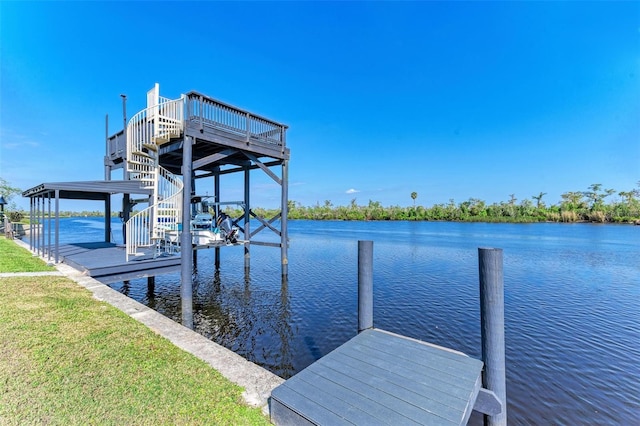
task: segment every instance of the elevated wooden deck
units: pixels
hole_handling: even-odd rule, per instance
[[[195,141],[192,150],[193,169],[203,172],[226,174],[244,170],[242,168],[252,162],[251,169],[281,164],[291,156],[286,144],[286,132],[289,126],[225,103],[195,91],[185,94],[185,120],[183,134],[168,140],[159,148],[160,164],[174,174],[181,174],[184,137],[193,137]],[[121,130],[107,138],[107,153],[104,164],[113,169],[122,167],[126,159],[126,144],[125,131]]]
[[[60,254],[63,262],[84,273],[104,283],[109,283],[151,276],[180,271],[180,256],[167,256],[154,259],[151,255],[143,256],[132,261],[126,263],[125,247],[109,243],[100,242],[98,243],[81,243],[65,244],[60,246]]]
[[[271,397],[271,420],[277,425],[462,425],[467,423],[481,387],[482,362],[455,351],[377,329],[368,329],[355,337],[288,380],[273,391]]]

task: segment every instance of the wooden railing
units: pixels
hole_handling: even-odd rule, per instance
[[[249,142],[254,142],[277,146],[282,148],[286,146],[286,134],[287,126],[219,101],[196,92],[190,92],[187,96],[187,120],[198,123],[203,127],[209,127],[226,131],[242,138]]]
[[[177,230],[182,216],[182,197],[183,183],[179,178],[160,167],[157,193],[160,198],[155,203],[132,216],[126,224],[126,257],[128,262],[130,257],[139,254],[138,247],[149,247],[163,242],[166,231],[172,231]]]
[[[160,104],[149,107],[139,112],[130,119],[127,128],[127,158],[131,158],[132,152],[143,152],[143,145],[160,144],[169,140],[170,138],[179,136],[182,130],[184,101],[182,98],[174,100],[160,97]]]

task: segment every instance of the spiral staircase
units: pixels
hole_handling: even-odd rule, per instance
[[[159,84],[147,93],[147,108],[132,116],[127,126],[127,168],[130,180],[138,180],[145,189],[152,189],[152,197],[148,207],[130,217],[126,224],[126,260],[129,261],[130,257],[145,255],[152,251],[154,258],[166,252],[172,252],[179,248],[179,226],[182,216],[183,181],[178,177],[159,165],[159,146],[182,136],[184,116],[183,112],[184,98],[173,100],[159,96]]]

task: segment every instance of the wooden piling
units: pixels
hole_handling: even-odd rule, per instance
[[[195,271],[197,270],[198,260],[198,252],[197,250],[193,250],[193,255],[192,253],[193,261],[193,270]]]
[[[485,415],[485,425],[492,426],[507,426],[506,399],[506,372],[505,349],[504,316],[504,290],[503,253],[502,249],[490,248],[478,248],[479,260],[480,304],[481,321],[482,359],[485,365],[483,375],[483,387],[495,393],[502,403],[502,411],[498,414],[489,416]]]
[[[358,333],[373,328],[373,241],[358,241]]]
[[[281,255],[282,275],[284,276],[288,275],[288,197],[288,161],[284,160],[282,164],[281,197]]]
[[[213,214],[214,222],[214,227],[218,220],[220,213],[220,167],[215,167],[214,169],[216,173],[214,175],[214,216]],[[220,248],[216,246],[214,250],[215,252],[215,269],[217,272],[220,268]]]
[[[183,184],[183,213],[181,240],[181,285],[180,290],[182,314],[182,324],[186,327],[193,329],[193,302],[192,261],[193,257],[192,240],[192,236],[190,230],[190,216],[191,202],[190,198],[192,183],[191,178],[193,165],[192,160],[192,144],[193,142],[191,137],[185,137],[183,145],[183,162],[182,166]]]

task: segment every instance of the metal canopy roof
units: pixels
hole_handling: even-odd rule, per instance
[[[95,200],[104,200],[107,195],[122,193],[131,194],[151,194],[151,190],[142,188],[139,181],[128,181],[122,180],[106,181],[89,181],[63,182],[43,183],[27,190],[22,193],[22,197],[32,197],[43,196],[59,190],[59,198],[68,199]]]

